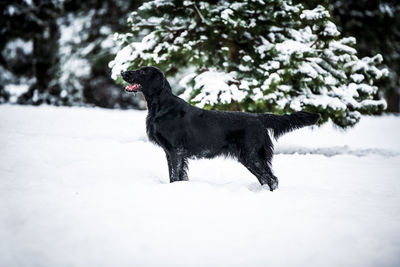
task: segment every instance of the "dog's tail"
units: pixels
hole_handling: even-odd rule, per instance
[[[306,126],[310,126],[316,124],[320,118],[320,114],[316,113],[312,113],[303,111],[298,111],[300,112],[295,112],[289,115],[260,114],[262,120],[265,127],[272,130],[275,138],[276,139],[282,135],[295,129],[301,128]]]

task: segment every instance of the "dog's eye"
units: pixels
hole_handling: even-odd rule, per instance
[[[145,74],[145,71],[144,70],[140,70],[140,74],[143,75]]]

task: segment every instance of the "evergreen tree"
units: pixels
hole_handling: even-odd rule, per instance
[[[0,103],[8,100],[8,97],[4,97],[9,93],[4,90],[4,86],[8,84],[13,84],[18,86],[35,87],[36,93],[34,97],[33,91],[26,93],[27,99],[36,99],[38,95],[46,92],[53,81],[53,74],[57,72],[57,59],[58,49],[57,42],[59,33],[56,21],[61,12],[61,6],[59,2],[45,1],[26,1],[19,0],[15,1],[1,1],[0,6],[1,13],[0,20],[0,83]]]
[[[108,63],[116,54],[116,45],[112,38],[112,32],[126,30],[126,14],[137,7],[142,1],[106,0],[101,1],[93,0],[84,1],[72,0],[61,1],[41,0],[27,1],[23,0],[7,1],[0,1],[0,103],[6,102],[38,105],[43,103],[57,105],[96,105],[104,107],[138,107],[138,100],[130,97],[123,93],[110,77]]]
[[[329,12],[321,5],[309,11],[300,4],[294,4],[289,0],[258,0],[236,1],[232,0],[206,1],[156,0],[144,3],[136,12],[131,12],[128,22],[133,31],[116,35],[116,39],[124,46],[110,64],[113,78],[121,83],[120,70],[132,69],[146,65],[158,66],[169,75],[173,75],[182,68],[186,68],[192,72],[180,82],[186,88],[182,96],[198,106],[210,109],[226,109],[257,112],[272,112],[279,113],[303,110],[321,113],[324,122],[330,119],[340,127],[352,126],[360,120],[360,114],[376,114],[382,112],[386,105],[385,101],[376,99],[377,88],[374,84],[378,80],[387,75],[387,70],[376,67],[383,61],[380,55],[359,59],[354,48],[355,38],[341,38],[336,26],[331,20]]]
[[[344,35],[351,35],[357,37],[357,50],[361,56],[366,56],[372,53],[381,53],[384,58],[384,65],[389,69],[389,77],[380,84],[380,91],[383,92],[388,103],[388,107],[387,111],[394,112],[400,112],[400,54],[399,50],[400,44],[400,1],[386,0],[333,0],[332,5],[333,15],[340,28]]]
[[[91,103],[99,106],[111,108],[118,107],[138,107],[137,99],[132,99],[121,92],[121,88],[116,87],[114,82],[110,79],[109,70],[107,67],[108,62],[115,56],[116,50],[116,44],[112,38],[112,33],[116,31],[126,30],[126,14],[133,9],[137,8],[140,1],[106,0],[103,1],[91,0],[85,1],[71,0],[63,2],[63,11],[62,15],[58,20],[61,38],[57,41],[60,50],[59,57],[60,62],[57,77],[60,89],[59,94],[60,98],[67,99],[68,103],[84,104]]]

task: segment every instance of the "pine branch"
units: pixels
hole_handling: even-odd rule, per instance
[[[174,28],[168,27],[170,26],[161,25],[164,28],[168,31],[171,32],[178,32],[183,30],[187,28],[184,26]],[[161,26],[158,24],[150,24],[140,23],[135,25],[136,27],[151,28],[156,28],[157,26]]]
[[[200,19],[202,23],[208,26],[212,25],[207,21],[198,8],[196,4],[190,4],[192,5],[188,5],[188,7],[191,7]]]
[[[202,22],[208,25],[209,25],[208,21],[206,20],[198,8],[196,4],[193,5],[196,12],[199,16],[201,18]]]
[[[319,40],[317,37],[316,40],[312,43],[310,47],[312,48],[314,46],[319,42]]]
[[[139,23],[134,26],[138,27],[149,28],[153,28],[159,25],[153,24],[147,24],[143,23]]]

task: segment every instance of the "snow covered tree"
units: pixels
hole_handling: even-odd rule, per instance
[[[19,0],[17,1],[1,1],[0,6],[0,29],[0,95],[10,95],[10,97],[0,98],[0,103],[10,100],[16,103],[16,96],[13,91],[25,92],[26,99],[38,99],[38,95],[45,94],[50,86],[54,81],[52,74],[57,72],[57,58],[58,50],[57,41],[59,34],[56,21],[61,12],[60,3],[49,1],[42,1],[36,2]],[[28,91],[29,87],[35,87],[36,93],[32,91]],[[28,103],[35,103],[35,101],[31,101]]]
[[[106,65],[116,54],[116,44],[113,40],[112,36],[112,32],[126,30],[126,26],[125,22],[128,11],[134,10],[140,3],[140,1],[106,0],[101,1],[93,0],[84,1],[76,0],[64,1],[62,16],[59,17],[57,21],[60,33],[60,38],[58,39],[59,51],[59,69],[57,75],[57,81],[59,85],[59,98],[66,99],[68,103],[76,105],[89,103],[104,107],[112,108],[117,107],[138,107],[137,99],[130,98],[121,92],[121,88],[117,87],[114,82],[110,79],[109,70]]]
[[[137,8],[142,1],[106,0],[101,1],[93,0],[82,1],[76,0],[60,1],[40,0],[30,1],[24,0],[0,1],[0,103],[7,102],[13,103],[38,105],[43,103],[55,105],[96,105],[109,108],[118,107],[122,108],[139,106],[138,100],[130,97],[123,93],[120,87],[111,79],[107,65],[117,51],[111,32],[128,30],[125,22],[127,13]]]
[[[355,38],[342,38],[328,11],[321,5],[308,11],[300,4],[295,4],[290,0],[256,0],[238,1],[230,0],[208,1],[154,0],[146,2],[127,19],[132,31],[127,33],[116,34],[116,38],[123,47],[111,63],[113,79],[122,82],[119,74],[121,70],[132,69],[146,65],[158,66],[168,75],[174,75],[179,70],[185,68],[190,72],[180,83],[185,89],[182,96],[197,106],[209,109],[226,109],[257,112],[271,112],[280,113],[305,110],[321,113],[324,122],[330,119],[337,125],[343,127],[354,125],[360,120],[360,114],[377,114],[386,108],[386,102],[377,98],[376,94],[377,90],[376,81],[387,75],[387,70],[377,67],[383,59],[380,55],[359,59],[354,48]]]
[[[400,1],[386,0],[333,0],[332,7],[334,18],[338,25],[338,27],[344,35],[348,35],[355,36],[357,40],[356,48],[361,56],[365,56],[377,53],[381,53],[384,58],[384,65],[389,69],[389,77],[380,83],[379,89],[385,96],[388,106],[387,111],[392,112],[400,112],[400,55],[399,51],[400,43]]]

